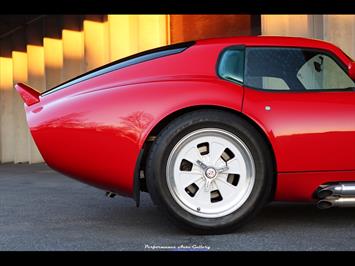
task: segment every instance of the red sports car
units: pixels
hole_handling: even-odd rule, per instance
[[[24,100],[28,124],[34,139],[43,157],[49,166],[67,175],[106,190],[111,195],[118,194],[134,198],[138,206],[140,191],[149,192],[154,203],[182,226],[198,233],[215,233],[231,231],[245,223],[270,201],[314,201],[321,208],[336,206],[355,206],[355,62],[337,47],[327,42],[302,38],[257,36],[211,39],[175,44],[143,52],[114,62],[84,74],[40,94],[25,84],[17,84],[16,88]]]

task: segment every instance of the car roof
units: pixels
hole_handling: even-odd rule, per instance
[[[339,48],[335,45],[326,41],[300,37],[273,36],[267,36],[260,35],[256,36],[242,36],[234,37],[214,38],[195,41],[197,45],[216,44],[234,45],[257,46],[271,46],[292,47],[313,48],[331,51],[340,57],[344,62],[348,63],[353,60],[347,55]]]
[[[299,37],[274,36],[266,36],[261,35],[257,36],[241,36],[235,37],[213,38],[196,41],[200,44],[216,44],[227,43],[245,45],[258,45],[291,46],[308,46],[315,47],[333,45],[327,42],[319,40],[307,38]]]

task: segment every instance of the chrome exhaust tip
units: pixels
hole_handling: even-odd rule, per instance
[[[316,193],[318,199],[322,199],[333,196],[337,196],[341,197],[345,196],[355,196],[355,183],[353,182],[345,182],[343,183],[334,184],[326,185],[322,185],[318,190]]]
[[[333,191],[328,189],[329,188],[322,188],[324,189],[319,189],[321,190],[317,191],[317,198],[319,199],[323,199],[329,197],[333,195]]]
[[[340,198],[323,199],[317,202],[317,204],[316,204],[319,209],[327,209],[333,207],[355,207],[355,197],[338,197]]]
[[[332,207],[355,207],[355,182],[344,182],[342,183],[323,185],[321,185],[317,190],[315,194],[317,199],[320,199],[315,205],[320,209],[328,209]]]
[[[328,209],[332,207],[333,207],[333,203],[331,201],[325,200],[322,200],[318,201],[316,205],[318,207],[316,208],[323,209]]]

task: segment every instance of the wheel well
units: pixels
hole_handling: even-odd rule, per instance
[[[275,155],[271,144],[264,131],[251,119],[242,113],[235,110],[224,107],[216,106],[194,106],[182,109],[181,109],[167,116],[158,123],[151,131],[145,141],[143,147],[143,154],[138,167],[139,171],[144,169],[147,156],[149,153],[152,142],[153,143],[154,139],[160,132],[160,131],[172,121],[178,117],[189,112],[206,109],[222,110],[239,116],[245,120],[253,126],[260,134],[263,138],[266,144],[267,144],[272,155],[273,167],[273,174],[276,181],[277,168]],[[145,183],[145,179],[141,177],[140,180],[140,191],[147,191],[146,185]],[[276,182],[275,181],[272,193],[271,192],[272,198],[275,193],[276,189]]]

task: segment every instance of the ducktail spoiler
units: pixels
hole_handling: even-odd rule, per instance
[[[34,104],[39,102],[40,100],[39,98],[40,94],[38,91],[25,84],[21,83],[19,83],[15,85],[15,88],[18,93],[19,93],[24,102],[27,106],[30,106]]]

